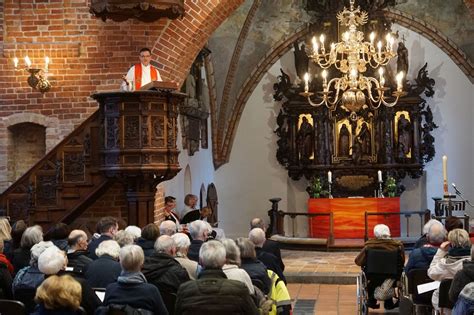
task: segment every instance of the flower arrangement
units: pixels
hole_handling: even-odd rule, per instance
[[[323,189],[323,185],[321,179],[318,177],[313,177],[311,180],[309,185],[306,190],[311,198],[318,198],[325,197],[329,195],[328,191]]]
[[[388,176],[386,182],[385,190],[389,198],[390,197],[395,197],[397,193],[398,189],[397,186],[396,181],[392,176]]]

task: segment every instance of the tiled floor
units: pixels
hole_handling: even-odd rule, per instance
[[[347,279],[351,278],[355,283],[355,279],[360,272],[360,267],[354,264],[354,259],[359,252],[328,252],[306,251],[291,251],[283,250],[282,255],[286,267],[285,274],[289,280],[288,286],[289,292],[293,302],[293,315],[336,315],[357,314],[357,299],[356,284],[338,284],[341,283],[347,283]],[[376,314],[385,313],[382,305],[380,310],[370,310],[370,314]],[[331,280],[333,284],[311,283],[316,282],[324,281],[324,276]],[[291,281],[292,278],[300,280],[296,283]]]

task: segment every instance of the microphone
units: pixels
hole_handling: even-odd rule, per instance
[[[452,183],[452,187],[453,187],[457,194],[461,195],[461,193],[457,188],[455,184],[456,183]]]

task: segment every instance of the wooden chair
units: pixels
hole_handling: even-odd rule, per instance
[[[26,315],[26,310],[24,305],[22,302],[14,300],[0,300],[0,311],[2,315]]]
[[[409,271],[407,275],[408,288],[408,292],[412,299],[417,314],[424,312],[431,314],[432,308],[431,298],[432,298],[433,291],[431,291],[420,294],[418,292],[417,286],[421,284],[432,282],[434,281],[427,276],[427,269],[414,269]]]

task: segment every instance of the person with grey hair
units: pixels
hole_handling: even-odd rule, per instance
[[[42,241],[43,241],[43,232],[41,226],[35,225],[26,229],[21,238],[20,248],[14,250],[13,255],[12,264],[15,270],[19,270],[25,267],[29,266],[30,258],[31,258],[30,254],[30,250],[32,246]]]
[[[207,223],[201,220],[197,220],[189,223],[189,232],[192,239],[191,244],[188,250],[188,258],[197,262],[199,261],[199,251],[203,243],[208,240],[209,231],[209,227]]]
[[[121,230],[117,232],[114,238],[114,240],[118,243],[120,247],[123,247],[127,245],[131,245],[134,244],[134,236],[129,232],[125,230]]]
[[[87,252],[88,244],[88,237],[86,233],[82,230],[74,230],[69,233],[68,239],[68,248],[67,253],[68,263],[68,267],[73,268],[74,272],[81,274],[85,273],[89,265],[93,260],[88,257],[88,250]]]
[[[125,228],[126,233],[127,232],[131,234],[135,242],[139,237],[141,237],[142,230],[137,226],[133,225],[130,225]]]
[[[155,243],[155,252],[150,256],[145,258],[145,262],[142,271],[149,283],[155,285],[159,290],[161,294],[171,296],[176,294],[180,285],[190,280],[187,272],[174,257],[176,253],[176,245],[172,237],[165,235],[161,235]],[[165,303],[170,313],[173,313],[174,307],[174,301],[171,303],[166,303],[169,299],[165,299]]]
[[[428,276],[435,281],[441,281],[445,279],[452,279],[456,273],[462,269],[464,261],[470,260],[471,242],[468,233],[463,229],[452,229],[448,235],[448,240],[441,244],[431,262],[428,272]],[[441,310],[438,305],[439,297],[439,289],[437,289],[433,292],[432,299],[433,308],[437,311]],[[448,310],[445,310],[441,313],[446,314]]]
[[[104,305],[116,304],[127,305],[137,309],[140,308],[150,311],[157,315],[168,314],[167,310],[157,287],[152,284],[147,283],[147,280],[141,270],[145,259],[143,251],[141,247],[137,245],[127,245],[120,249],[120,263],[122,271],[116,282],[107,286],[104,301]]]
[[[166,220],[162,222],[161,223],[159,227],[160,233],[160,235],[166,235],[171,236],[176,233],[177,228],[176,223],[170,220]]]
[[[267,226],[264,221],[260,218],[256,217],[258,218],[253,218],[250,223],[251,230],[255,228],[259,228],[263,230],[265,233],[265,239],[264,244],[260,246],[262,251],[269,253],[273,255],[277,258],[279,267],[280,267],[283,272],[285,268],[281,255],[281,251],[279,243],[270,239],[266,238]]]
[[[228,279],[231,279],[239,281],[245,284],[248,288],[251,295],[255,294],[255,290],[249,275],[245,270],[239,268],[241,264],[240,251],[238,247],[235,242],[231,239],[226,239],[222,241],[222,243],[226,251],[226,263],[222,268]]]
[[[253,284],[259,288],[264,294],[268,294],[270,290],[271,285],[271,281],[268,275],[267,268],[262,262],[257,259],[256,255],[255,246],[248,238],[243,238],[241,237],[236,240],[236,245],[239,247],[241,259],[241,268],[245,270],[249,275],[251,279]]]
[[[264,263],[267,268],[275,272],[281,280],[282,280],[286,283],[286,279],[283,273],[284,265],[282,261],[278,261],[278,258],[274,255],[263,250],[262,248],[266,240],[265,233],[262,229],[258,228],[253,228],[249,233],[249,240],[255,245],[255,249],[257,257],[257,259]]]
[[[399,259],[402,268],[405,258],[405,252],[403,244],[399,241],[392,239],[389,227],[383,224],[379,224],[374,227],[374,234],[375,238],[366,241],[364,247],[355,259],[355,263],[363,269],[365,268],[367,260],[366,253],[368,249],[380,249],[390,251],[399,251],[400,256]],[[367,287],[368,295],[368,307],[375,309],[379,308],[380,306],[374,296],[375,288],[381,285],[385,281],[384,277],[368,277],[368,283]],[[392,309],[398,306],[393,302],[392,298],[391,298],[384,301],[384,309]]]
[[[73,276],[75,280],[80,283],[82,291],[81,306],[84,308],[88,315],[93,315],[96,309],[101,303],[97,296],[92,289],[82,277],[78,277],[75,273],[68,273],[65,269],[67,265],[67,258],[66,253],[55,246],[51,246],[44,250],[38,258],[38,269],[45,274],[45,279],[49,276],[56,275],[60,276],[66,274]]]
[[[177,233],[172,236],[172,238],[175,242],[176,246],[176,253],[175,258],[181,265],[181,266],[185,268],[191,280],[197,280],[198,264],[196,261],[190,260],[187,256],[188,250],[191,243],[188,236],[183,233]]]
[[[105,240],[99,244],[96,250],[96,254],[99,258],[90,263],[85,273],[85,277],[90,286],[94,288],[105,288],[109,284],[117,281],[118,276],[120,275],[121,269],[120,265],[118,261],[120,249],[119,244],[113,240]]]
[[[200,249],[199,256],[200,263],[204,268],[199,275],[198,280],[188,281],[180,286],[177,296],[175,314],[190,314],[194,313],[201,314],[216,314],[216,310],[219,310],[219,314],[260,314],[249,293],[247,286],[239,281],[228,279],[222,269],[226,261],[226,251],[223,244],[218,241],[210,241],[203,244]]]
[[[12,288],[15,299],[24,303],[28,312],[33,311],[35,305],[32,298],[38,286],[44,281],[45,275],[38,268],[38,257],[48,248],[55,245],[51,242],[42,241],[32,246],[31,253],[30,266],[24,268],[18,271],[13,281]]]
[[[437,224],[441,226],[443,225],[441,222],[435,219],[430,219],[429,221],[424,224],[422,232],[423,234],[416,242],[414,246],[414,248],[418,248],[423,247],[426,243],[427,245],[428,241],[427,236],[430,228],[433,224]]]
[[[419,248],[414,249],[410,254],[409,258],[405,267],[405,273],[408,274],[410,270],[415,269],[428,269],[439,247],[446,239],[447,233],[443,225],[436,224],[432,224],[429,229],[427,235],[428,243]]]

